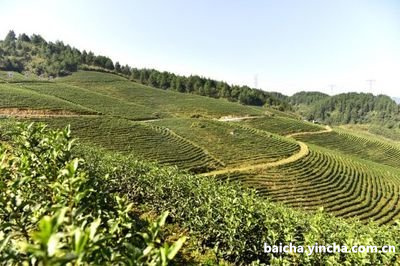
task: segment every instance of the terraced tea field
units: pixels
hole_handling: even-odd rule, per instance
[[[297,208],[314,209],[321,207],[338,216],[347,218],[356,217],[365,222],[372,220],[380,224],[390,224],[400,217],[400,171],[394,168],[384,166],[377,164],[370,165],[364,161],[313,146],[308,155],[294,162],[276,167],[267,168],[256,172],[239,172],[222,175],[218,178],[239,181],[248,186],[256,188],[261,196],[270,198]]]
[[[314,132],[318,131],[323,130],[323,127],[318,125],[303,121],[274,115],[275,116],[270,116],[259,118],[244,120],[242,124],[246,126],[266,131],[274,133],[281,135],[286,135],[294,133],[305,132]]]
[[[68,82],[81,84],[85,83],[92,84],[92,85],[118,81],[127,81],[127,79],[118,75],[113,74],[109,73],[100,72],[92,71],[79,71],[69,75],[58,79],[56,80],[65,83],[63,82]]]
[[[259,162],[272,162],[286,158],[299,151],[300,147],[297,143],[292,140],[283,138],[279,136],[270,133],[242,127],[233,123],[220,122],[202,119],[182,119],[164,119],[153,123],[155,124],[166,127],[180,135],[194,142],[207,150],[214,156],[224,162],[227,166],[231,166],[255,164]]]
[[[361,158],[370,160],[379,163],[395,167],[400,167],[400,146],[391,144],[391,143],[370,138],[357,136],[353,134],[349,134],[342,131],[335,131],[319,135],[308,135],[296,136],[296,139],[338,151]]]
[[[109,117],[100,117],[92,118],[84,117],[78,118],[73,117],[69,118],[37,118],[29,120],[44,122],[54,127],[63,127],[69,123],[76,136],[86,143],[92,143],[110,150],[128,153],[150,160],[157,161],[162,164],[175,165],[183,169],[191,170],[193,172],[206,172],[229,166],[254,164],[260,162],[272,162],[286,158],[298,152],[300,148],[298,144],[292,140],[286,140],[278,136],[270,134],[262,134],[224,123],[206,120],[192,119],[165,119],[149,123],[134,122],[123,119],[117,119]],[[197,127],[204,129],[200,132]]]
[[[37,81],[39,78],[35,75],[28,75],[26,76],[20,73],[12,71],[4,71],[0,70],[0,83],[7,82],[8,84],[8,82],[33,81]]]
[[[14,84],[0,83],[0,108],[10,108],[33,109],[65,110],[84,114],[91,113],[97,113],[93,110],[84,106],[72,103],[72,102],[49,95],[44,95],[34,91],[28,90],[22,87],[18,84]],[[44,84],[41,86],[48,86],[48,84]]]
[[[157,89],[131,82],[121,77],[109,74],[80,71],[68,77],[60,79],[56,82],[65,84],[66,83],[70,84],[117,99],[143,106],[157,113],[163,114],[166,116],[181,116],[188,117],[192,116],[215,117],[219,117],[229,115],[241,116],[250,115],[261,115],[266,111],[261,108],[251,107],[229,102],[225,100],[221,100],[190,94],[184,94],[176,92]]]
[[[24,80],[23,76],[15,82],[9,83],[0,80],[0,107],[3,111],[20,110],[30,115],[25,120],[45,122],[53,127],[64,127],[70,123],[74,135],[84,143],[99,146],[112,151],[128,154],[147,160],[156,161],[163,165],[175,165],[182,169],[224,179],[241,182],[245,185],[256,188],[260,196],[267,197],[294,207],[314,210],[320,207],[338,216],[346,218],[357,217],[365,222],[372,220],[380,224],[393,224],[395,220],[400,218],[400,146],[392,143],[352,132],[317,125],[300,120],[293,114],[284,114],[272,109],[248,106],[200,96],[156,89],[138,84],[116,75],[82,71],[56,81]],[[37,114],[54,112],[54,117],[44,118]],[[64,112],[74,116],[55,117]],[[229,119],[217,120],[226,115]]]
[[[167,165],[176,165],[182,169],[189,170],[193,172],[200,172],[209,171],[221,167],[222,163],[209,154],[200,147],[164,128],[149,124],[133,122],[123,119],[117,119],[109,117],[103,117],[89,118],[84,117],[80,118],[43,118],[29,119],[32,121],[43,122],[57,128],[62,128],[69,123],[75,136],[85,143],[90,144],[94,144],[109,150],[131,154],[143,159],[154,161]]]
[[[107,96],[96,92],[92,90],[89,90],[66,84],[54,83],[46,83],[48,84],[36,83],[31,83],[19,85],[23,88],[44,95],[49,95],[80,106],[84,106],[99,113],[110,115],[117,117],[122,117],[134,120],[139,120],[154,119],[159,117],[160,115],[145,106],[139,105],[116,98]]]

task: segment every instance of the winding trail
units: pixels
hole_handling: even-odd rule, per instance
[[[11,117],[30,118],[34,118],[57,117],[98,117],[101,115],[99,114],[87,114],[64,110],[39,109],[16,108],[0,108],[0,117]]]
[[[292,138],[296,136],[307,135],[321,134],[324,133],[332,132],[332,128],[328,125],[326,125],[324,130],[311,132],[304,132],[292,133],[285,136],[286,137],[292,137]]]
[[[237,117],[229,116],[226,116],[222,117],[218,119],[216,119],[217,121],[226,122],[236,122],[245,120],[249,120],[264,117],[262,116],[249,116]]]
[[[270,168],[279,166],[294,162],[308,155],[309,153],[309,149],[307,145],[303,142],[296,140],[300,148],[298,152],[284,159],[272,162],[258,164],[242,166],[221,169],[201,174],[199,175],[204,176],[213,176],[230,173],[235,172],[240,172],[254,170]],[[296,136],[303,135],[310,135],[326,133],[331,132],[332,128],[330,126],[326,126],[324,130],[312,132],[301,132],[289,134],[284,137],[292,138]]]

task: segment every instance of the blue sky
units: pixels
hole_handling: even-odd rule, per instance
[[[28,1],[0,1],[0,36],[4,37],[11,28],[18,33],[38,33],[50,41],[61,40],[78,48],[109,56],[115,61],[138,67],[149,67],[187,75],[197,74],[222,80],[235,84],[254,86],[256,75],[258,88],[290,94],[300,90],[317,90],[336,93],[347,91],[370,91],[366,80],[376,80],[371,92],[400,96],[400,0],[338,0],[334,1],[322,0],[229,1],[206,0],[196,1],[170,0],[124,1],[52,1],[48,0]]]

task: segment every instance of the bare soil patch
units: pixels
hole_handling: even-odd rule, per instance
[[[7,117],[22,117],[26,118],[35,117],[71,117],[92,116],[97,116],[99,115],[93,114],[86,114],[75,112],[64,110],[39,109],[17,108],[0,108],[0,116]]]

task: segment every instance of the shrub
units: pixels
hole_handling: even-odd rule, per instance
[[[145,205],[158,212],[166,209],[170,211],[170,219],[189,231],[191,238],[195,240],[200,251],[213,249],[218,258],[238,264],[262,263],[284,265],[375,265],[379,264],[390,265],[399,263],[400,238],[399,226],[387,227],[374,224],[364,225],[354,220],[345,220],[333,217],[322,210],[315,213],[297,211],[278,203],[271,202],[258,197],[253,190],[243,188],[237,184],[224,183],[211,178],[182,173],[176,168],[161,168],[156,165],[138,161],[133,158],[118,156],[114,154],[107,155],[93,151],[82,152],[91,155],[88,159],[89,172],[100,174],[109,173],[109,188],[127,196],[132,202]],[[282,253],[276,254],[263,252],[263,246],[264,242],[270,245],[292,245],[313,246],[316,242],[320,245],[330,244],[345,245],[349,248],[353,245],[375,245],[379,248],[385,245],[392,245],[396,247],[396,253],[320,253],[309,256],[304,253]]]
[[[75,140],[71,139],[69,128],[62,131],[50,131],[43,125],[32,125],[23,125],[13,130],[12,140],[9,144],[1,146],[0,189],[0,260],[3,264],[63,265],[67,263],[82,264],[109,265],[121,264],[136,265],[140,264],[165,265],[175,257],[186,238],[181,238],[170,246],[161,238],[159,233],[167,218],[169,212],[165,212],[144,230],[133,212],[134,205],[125,197],[109,191],[107,184],[107,177],[91,175],[85,170],[85,162],[81,159],[73,156],[72,149]]]

